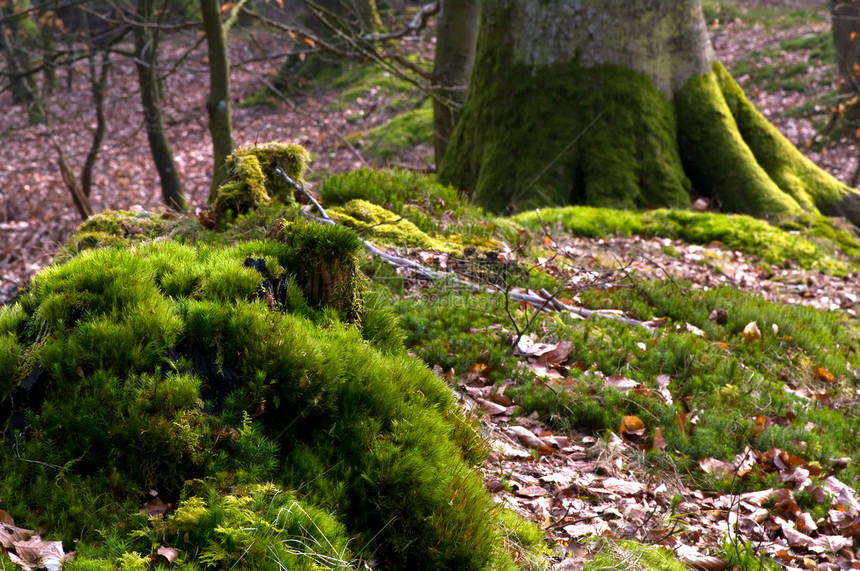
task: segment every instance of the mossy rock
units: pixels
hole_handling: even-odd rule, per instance
[[[356,237],[346,229],[306,225],[283,226],[279,241],[257,241],[228,246],[178,244],[168,240],[136,243],[132,248],[86,249],[67,261],[43,270],[14,304],[0,308],[0,461],[4,468],[0,505],[21,526],[42,529],[44,538],[76,542],[79,568],[98,568],[103,562],[137,564],[164,544],[178,549],[182,563],[197,568],[279,569],[277,555],[258,549],[267,539],[313,553],[296,566],[374,558],[388,569],[514,569],[505,522],[472,466],[484,456],[483,440],[460,410],[449,388],[421,362],[406,355],[390,308],[373,296],[365,297],[360,318],[349,324],[338,312],[308,303],[298,278],[306,255],[356,256]],[[159,520],[137,513],[152,491],[177,508]],[[281,280],[276,304],[269,302],[266,280]],[[537,543],[540,534],[530,533],[515,541]],[[291,529],[283,526],[287,515],[300,519]]]
[[[219,187],[213,202],[213,207],[219,220],[223,218],[228,212],[237,215],[270,203],[273,197],[285,203],[294,202],[293,187],[275,170],[280,169],[295,181],[301,183],[310,158],[309,154],[301,145],[270,142],[239,148],[227,158],[227,167],[230,173],[228,180]]]

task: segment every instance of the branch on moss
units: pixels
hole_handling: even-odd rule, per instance
[[[497,287],[476,284],[462,279],[450,273],[433,270],[410,259],[388,253],[366,240],[362,240],[367,250],[373,255],[382,259],[397,268],[408,268],[429,279],[440,280],[490,294],[502,294],[515,301],[524,301],[538,308],[538,312],[555,310],[568,312],[586,318],[601,317],[628,325],[644,327],[650,331],[652,329],[642,322],[603,310],[592,310],[563,303],[551,294],[545,298],[534,294],[502,290]],[[321,213],[317,220],[323,223],[335,225],[335,221],[331,218],[322,206],[303,186],[292,179],[280,168],[274,169],[292,187],[306,196]]]

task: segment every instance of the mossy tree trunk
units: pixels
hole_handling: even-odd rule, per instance
[[[436,94],[434,101],[434,144],[435,160],[437,165],[441,162],[451,136],[459,119],[460,110],[465,103],[468,92],[468,83],[474,61],[480,11],[480,0],[442,0],[440,12],[437,21],[437,38],[433,72]]]
[[[230,69],[227,51],[226,35],[221,17],[219,0],[200,0],[201,11],[207,40],[210,81],[210,89],[206,104],[213,147],[214,169],[212,182],[210,187],[209,202],[213,200],[217,189],[229,176],[225,160],[234,150],[232,130],[230,83]]]
[[[134,31],[136,63],[144,116],[144,121],[151,153],[160,178],[163,198],[166,205],[174,210],[183,211],[186,205],[183,191],[174,162],[172,149],[164,126],[162,106],[162,92],[157,68],[158,40],[157,26],[153,25],[154,0],[140,0],[138,7],[139,22]]]
[[[711,197],[726,210],[776,218],[814,210],[860,222],[860,195],[813,165],[751,105],[733,79],[715,59],[703,17],[701,0],[655,2],[648,0],[484,0],[475,65],[466,106],[440,168],[440,179],[472,193],[475,202],[495,211],[520,210],[540,205],[579,203],[626,208],[689,206],[691,193]]]

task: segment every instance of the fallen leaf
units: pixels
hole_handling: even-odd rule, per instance
[[[687,322],[684,324],[686,325],[686,329],[688,332],[700,337],[704,337],[705,336],[704,331],[697,327]]]
[[[735,467],[730,463],[709,457],[700,460],[699,463],[700,468],[707,473],[725,477],[732,476],[735,472]]]
[[[646,429],[643,421],[636,416],[628,415],[623,417],[619,430],[621,437],[629,441],[638,441],[644,436]]]
[[[602,484],[603,488],[611,492],[628,495],[634,495],[644,490],[646,486],[638,482],[628,481],[610,477],[603,480]]]
[[[632,380],[621,375],[610,375],[604,379],[604,383],[622,392],[630,390],[641,385],[636,381]]]
[[[744,342],[750,342],[762,339],[762,334],[755,321],[754,321],[747,324],[744,328],[742,334]]]
[[[753,428],[753,432],[754,436],[758,437],[762,433],[768,422],[766,417],[761,415],[757,417],[755,424]]]
[[[815,377],[820,380],[829,383],[834,383],[835,379],[834,375],[827,369],[823,367],[816,367],[813,372]]]
[[[547,490],[539,486],[527,486],[529,487],[522,488],[515,491],[515,494],[522,497],[527,497],[532,498],[541,497],[547,494]]]
[[[524,427],[523,426],[515,426],[510,426],[504,429],[507,434],[517,439],[524,444],[532,448],[537,448],[545,445],[532,431],[531,431]]]
[[[663,437],[661,429],[658,426],[655,430],[653,442],[652,447],[653,450],[663,450],[667,447],[667,443]]]
[[[728,566],[728,562],[721,558],[713,556],[699,555],[697,556],[685,556],[679,557],[680,561],[691,568],[704,571],[724,571]]]

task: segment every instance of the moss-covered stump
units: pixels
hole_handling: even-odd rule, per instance
[[[0,309],[0,505],[20,526],[43,530],[45,539],[61,539],[79,554],[69,569],[138,568],[162,546],[179,550],[179,569],[305,569],[353,567],[370,558],[386,569],[513,569],[511,537],[535,536],[510,531],[511,517],[500,515],[471,466],[483,457],[483,442],[457,406],[450,390],[418,360],[406,356],[393,314],[371,295],[360,319],[349,325],[332,312],[310,306],[296,280],[303,255],[327,240],[353,254],[355,243],[343,238],[344,229],[294,227],[297,236],[230,247],[180,245],[165,241],[83,251],[66,263],[43,270],[14,304]],[[281,302],[273,307],[260,292],[264,272],[270,276],[291,275]]]
[[[215,195],[212,205],[219,220],[229,213],[236,215],[269,203],[273,197],[287,203],[294,201],[294,189],[275,170],[279,168],[295,181],[301,182],[310,157],[304,148],[293,143],[286,144],[274,142],[243,147],[228,156],[226,165],[230,175],[227,181],[219,187]]]
[[[351,323],[360,319],[364,310],[362,296],[366,288],[358,268],[359,255],[363,250],[363,244],[355,232],[340,226],[331,226],[300,220],[291,223],[281,219],[276,222],[267,234],[267,238],[282,242],[290,248],[291,254],[286,263],[295,269],[295,278],[311,308],[332,308],[347,322]]]

